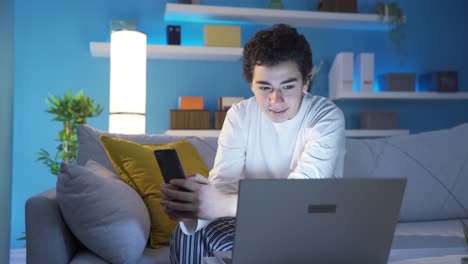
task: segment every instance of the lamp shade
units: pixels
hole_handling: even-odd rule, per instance
[[[146,45],[147,39],[145,34],[135,31],[123,30],[121,31],[115,31],[111,33],[110,56],[110,103],[109,132],[115,133],[132,134],[141,134],[145,132],[146,93],[146,77],[147,49]]]

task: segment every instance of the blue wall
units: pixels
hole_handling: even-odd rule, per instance
[[[15,240],[24,230],[24,203],[28,197],[54,187],[56,180],[43,165],[35,161],[34,153],[42,147],[52,151],[57,144],[54,139],[60,127],[58,123],[51,123],[44,101],[49,93],[60,94],[73,87],[74,91],[82,89],[90,96],[104,105],[105,110],[101,116],[90,120],[91,125],[103,130],[107,130],[108,116],[109,59],[92,58],[88,46],[90,41],[108,41],[111,19],[136,19],[139,29],[147,33],[150,44],[165,44],[165,27],[168,23],[163,20],[165,1],[143,0],[137,1],[121,0],[73,1],[45,0],[38,2],[22,0],[16,0],[15,21],[15,56],[14,147],[12,229],[11,247],[19,247],[23,244]],[[324,59],[324,65],[314,86],[314,94],[328,96],[327,73],[335,54],[340,51],[365,52],[375,52],[377,73],[408,71],[418,73],[434,70],[455,70],[459,72],[460,90],[468,91],[467,53],[463,48],[468,46],[468,40],[463,27],[468,21],[464,13],[468,6],[465,0],[451,0],[443,2],[435,0],[401,1],[400,2],[407,16],[403,49],[407,54],[402,65],[388,41],[388,33],[379,32],[309,29],[300,29],[307,37],[313,48],[315,64]],[[148,61],[147,104],[147,133],[162,133],[169,128],[169,109],[176,108],[178,95],[203,95],[208,109],[214,110],[218,96],[251,96],[250,88],[242,79],[241,62],[219,62],[152,60]],[[347,128],[357,128],[356,112],[375,109],[395,110],[399,112],[400,127],[416,132],[450,127],[468,121],[468,101],[353,101],[337,103],[346,113]],[[184,45],[202,45],[202,24],[180,23],[182,27],[182,41]],[[263,7],[268,5],[269,0],[244,0],[238,1],[202,0],[203,4]],[[287,9],[313,10],[317,1],[303,0],[283,1]],[[242,26],[242,40],[244,44],[256,31],[264,26]],[[359,0],[360,12],[370,12],[374,0]]]
[[[14,31],[13,16],[14,0],[0,0],[0,158],[0,172],[2,172],[0,179],[0,263],[9,263],[10,233],[11,205],[12,155],[13,113],[13,93],[14,89],[13,66],[14,62],[13,53],[14,48],[13,35]]]

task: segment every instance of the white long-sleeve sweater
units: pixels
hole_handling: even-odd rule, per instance
[[[337,177],[342,177],[345,151],[344,130],[344,119],[342,111],[331,101],[323,97],[315,96],[306,93],[303,97],[299,112],[291,119],[281,123],[273,123],[266,114],[261,111],[253,97],[236,104],[228,111],[218,142],[218,147],[213,169],[210,171],[209,180],[224,192],[237,193],[239,179],[261,179],[265,178],[290,179],[311,179]],[[185,234],[191,234],[208,224],[208,221],[200,220],[198,221],[182,221],[181,227]]]

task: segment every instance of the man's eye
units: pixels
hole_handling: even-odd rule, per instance
[[[296,86],[292,85],[286,85],[288,86],[284,86],[283,89],[290,90],[288,89],[292,89]]]
[[[259,90],[266,91],[270,89],[270,87],[265,86],[261,86],[257,88],[261,89]]]

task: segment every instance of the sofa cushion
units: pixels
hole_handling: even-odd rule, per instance
[[[217,148],[217,137],[206,137],[184,136],[175,136],[152,134],[129,135],[123,134],[111,133],[97,129],[85,124],[80,124],[77,129],[78,142],[77,159],[77,164],[83,166],[84,166],[89,159],[94,160],[108,169],[116,173],[115,169],[107,156],[103,146],[100,141],[100,137],[103,135],[115,138],[120,138],[143,144],[164,144],[182,140],[186,140],[193,144],[204,161],[208,168],[212,168]]]
[[[412,135],[375,139],[347,139],[347,152],[345,160],[344,177],[374,177],[378,178],[393,177],[403,177],[408,178],[407,184],[400,213],[400,221],[414,221],[464,218],[468,217],[467,211],[468,205],[468,144],[468,123],[449,129],[427,132]]]
[[[170,264],[170,257],[169,259],[170,251],[170,247],[163,247],[159,249],[155,249],[147,247],[144,252],[140,259],[135,263],[142,264],[155,264],[153,263],[162,264]],[[71,264],[82,264],[86,263],[86,264],[90,263],[95,264],[109,264],[107,262],[92,252],[84,248],[80,248],[70,263]]]
[[[150,243],[152,247],[157,248],[169,244],[172,231],[178,222],[168,218],[164,212],[160,200],[161,194],[159,188],[164,182],[153,152],[156,149],[165,149],[174,148],[177,152],[184,171],[187,175],[198,173],[207,177],[209,171],[193,145],[189,142],[184,140],[160,145],[145,145],[122,139],[102,136],[101,139],[107,153],[117,171],[125,182],[134,188],[143,199],[149,211],[151,223]]]
[[[93,170],[73,164],[62,163],[57,183],[57,200],[64,218],[71,231],[83,245],[110,263],[135,263],[141,256],[147,243],[150,229],[149,214],[141,198],[135,191],[122,181],[109,174],[113,173],[95,163],[87,166]]]
[[[459,248],[427,248],[405,249],[396,249],[391,251],[387,264],[467,264],[468,260],[466,257],[466,248]]]
[[[464,234],[462,228],[462,224],[460,220],[445,220],[441,221],[410,222],[398,223],[395,231],[392,245],[392,249],[428,248],[460,248],[465,247]]]

